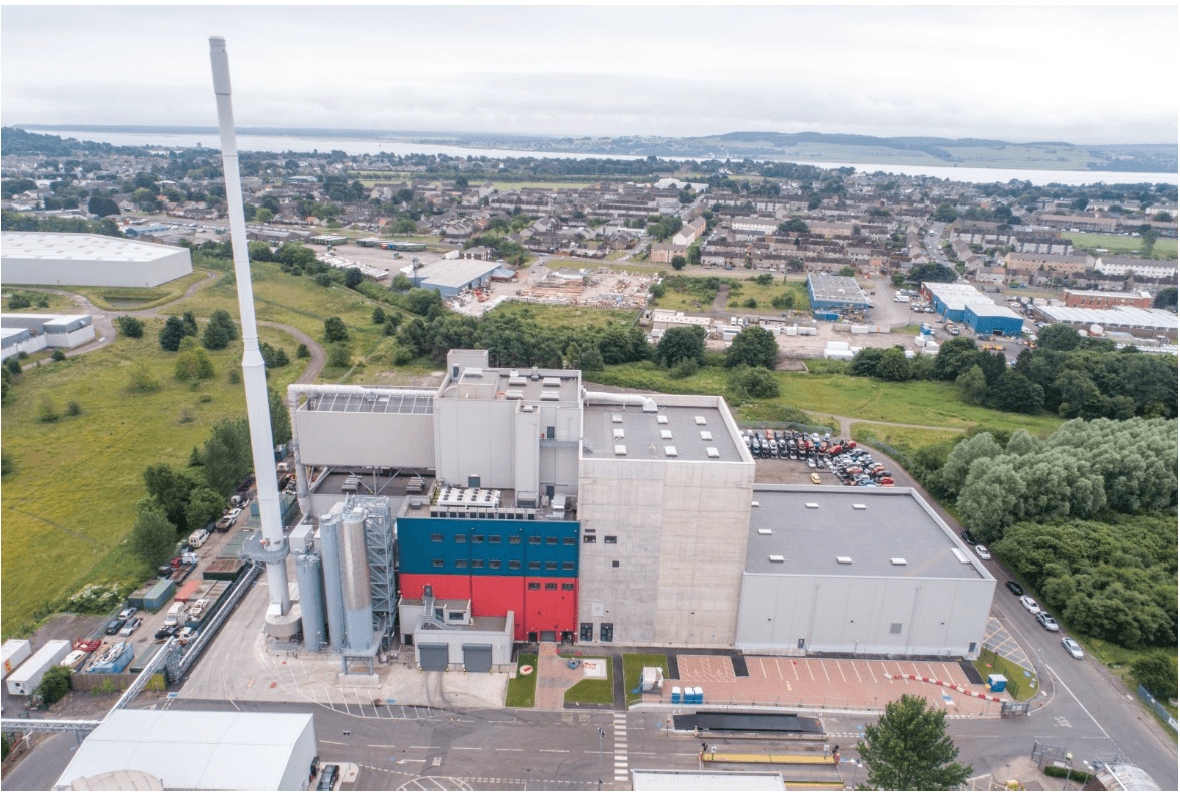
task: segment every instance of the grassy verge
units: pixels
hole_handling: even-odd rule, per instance
[[[135,503],[146,495],[141,472],[156,461],[185,467],[191,449],[204,443],[213,425],[223,419],[245,416],[244,388],[228,382],[229,371],[239,369],[242,351],[240,343],[210,354],[216,375],[195,389],[173,379],[176,355],[162,351],[155,339],[163,322],[148,319],[143,340],[120,338],[109,346],[86,355],[27,369],[10,391],[10,403],[3,406],[3,450],[16,467],[4,480],[2,515],[4,541],[0,550],[1,592],[4,603],[0,626],[4,636],[28,626],[86,583],[130,583],[147,572],[123,542],[135,521]],[[294,363],[271,374],[270,386],[283,389],[304,370],[293,354],[296,344],[288,334],[261,327],[261,339],[286,350]],[[131,371],[141,362],[160,387],[152,393],[134,393],[129,388]],[[46,398],[62,416],[57,422],[42,423],[36,413]],[[81,415],[64,415],[69,402],[79,403]]]
[[[3,312],[8,313],[77,313],[80,309],[68,296],[57,294],[50,294],[31,289],[24,289],[17,287],[6,287],[0,295],[0,299],[3,303]],[[34,304],[26,308],[11,309],[8,304],[9,298],[16,294],[22,294],[34,302],[43,298],[48,301],[48,307],[40,307]]]
[[[568,703],[584,703],[607,704],[613,703],[613,664],[610,658],[589,658],[583,657],[582,660],[589,659],[598,659],[606,661],[607,675],[606,679],[583,679],[574,685],[566,691],[564,701]]]
[[[157,287],[143,288],[130,287],[46,286],[42,288],[55,288],[76,293],[84,296],[97,307],[114,312],[146,309],[156,307],[179,299],[191,285],[205,279],[208,274],[204,271],[195,269],[192,273]],[[111,301],[118,303],[132,302],[135,304],[117,308]]]
[[[625,310],[580,308],[572,306],[554,306],[513,302],[500,303],[490,314],[513,316],[530,319],[545,327],[569,327],[573,328],[594,327],[605,327],[615,323],[629,326],[635,322],[638,312]]]
[[[537,678],[537,653],[522,653],[518,655],[517,675],[508,682],[505,706],[520,708],[531,708],[535,706],[535,697]],[[521,666],[532,666],[532,672],[526,675],[520,672]]]
[[[852,438],[858,442],[864,442],[865,438],[873,437],[889,445],[909,449],[916,449],[941,442],[953,440],[961,434],[962,430],[944,430],[923,428],[903,427],[864,423],[851,424]]]
[[[1021,701],[1029,699],[1037,693],[1039,686],[1034,684],[1036,680],[1035,676],[1025,676],[1026,670],[988,649],[983,649],[973,664],[985,681],[989,674],[1003,674],[1007,679],[1006,691],[1015,699]]]
[[[643,667],[660,667],[666,680],[669,673],[667,656],[662,654],[624,654],[623,661],[625,684],[625,692],[627,707],[642,700],[642,694],[631,692],[640,686]]]

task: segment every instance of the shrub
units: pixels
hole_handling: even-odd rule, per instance
[[[140,319],[129,316],[120,316],[115,319],[119,332],[125,336],[131,338],[142,338],[144,334],[144,324]]]
[[[44,396],[37,408],[37,419],[43,423],[52,423],[59,420],[60,415],[48,396]]]
[[[41,700],[45,706],[55,703],[64,697],[69,691],[71,687],[71,669],[60,665],[52,667],[46,671],[35,693]]]
[[[59,362],[66,360],[66,356],[63,350],[59,349],[55,349],[51,356],[52,360]]]
[[[1093,775],[1078,769],[1070,769],[1058,767],[1054,765],[1047,765],[1043,770],[1045,775],[1056,778],[1063,778],[1084,784],[1092,779]]]
[[[296,353],[296,358],[306,358],[310,357],[310,352],[306,344],[301,343],[297,348]]]
[[[22,370],[20,363],[17,357],[14,356],[5,361],[5,368],[11,375],[19,375]]]
[[[351,363],[351,350],[346,344],[340,343],[329,345],[327,359],[327,365],[339,368],[347,368]]]
[[[159,383],[155,380],[145,363],[140,362],[134,366],[130,374],[130,388],[132,392],[141,393],[147,393],[154,392],[160,389]]]
[[[70,416],[77,416],[82,413],[82,409],[80,405],[77,401],[70,401],[67,405],[66,414]]]
[[[242,380],[241,372],[236,368],[231,368],[227,374],[227,381],[231,384],[240,384]]]
[[[8,305],[9,309],[13,310],[17,310],[30,307],[31,303],[27,296],[19,293],[15,293],[9,298]]]

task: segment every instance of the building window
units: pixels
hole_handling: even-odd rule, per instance
[[[465,534],[455,534],[454,539],[455,543],[466,543],[467,538]]]
[[[546,583],[545,585],[545,589],[547,590],[551,590],[556,591],[557,589],[557,584],[555,583]]]
[[[484,543],[484,535],[473,535],[472,540],[473,543]]]
[[[472,568],[480,569],[484,568],[484,559],[472,559]]]
[[[444,559],[432,559],[432,566],[435,568],[444,568]]]
[[[528,565],[528,569],[533,571],[540,570],[541,566],[539,561],[530,561]]]
[[[467,559],[455,559],[454,564],[455,568],[467,568]]]
[[[509,560],[508,565],[510,570],[521,570],[521,562],[517,560]]]
[[[549,561],[545,563],[545,569],[555,571],[558,567],[557,561]]]
[[[572,583],[562,583],[561,587],[563,591],[573,591],[576,586]]]
[[[492,544],[497,544],[501,543],[501,535],[488,535],[488,542]]]
[[[465,621],[465,613],[462,611],[447,611],[448,620],[453,621]]]
[[[567,546],[576,544],[576,538],[571,536],[569,537],[562,537],[562,544]]]
[[[574,562],[562,562],[562,571],[572,571],[574,568]]]
[[[528,590],[540,590],[540,583],[536,582],[529,582],[528,585]]]
[[[612,560],[612,568],[619,568],[620,564],[621,563],[617,560]]]
[[[617,536],[610,535],[606,535],[604,538],[604,543],[609,544],[617,544]]]
[[[431,542],[443,542],[443,534],[439,533],[432,533],[431,536]]]
[[[558,537],[554,537],[546,537],[545,542],[547,546],[556,546],[558,543]]]
[[[541,544],[541,536],[530,536],[527,542],[531,545],[537,545]]]
[[[583,537],[583,543],[596,543],[596,536],[591,534],[584,534]]]
[[[491,569],[497,569],[497,570],[501,568],[501,559],[490,559],[488,562],[488,567]]]
[[[902,628],[902,623],[891,623],[890,628],[890,635],[900,635]]]
[[[509,544],[521,544],[521,537],[518,535],[509,535]]]

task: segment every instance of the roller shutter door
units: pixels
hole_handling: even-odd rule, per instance
[[[418,648],[421,668],[425,671],[446,671],[449,661],[449,648],[447,644],[419,644]]]
[[[492,663],[492,645],[468,645],[466,644],[462,647],[464,655],[464,662],[465,670],[469,672],[487,672],[491,671]]]

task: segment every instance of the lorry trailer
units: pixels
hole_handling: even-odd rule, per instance
[[[71,652],[71,642],[67,640],[54,640],[48,642],[6,679],[8,691],[11,695],[30,696],[38,686],[45,672],[50,668],[57,664]]]
[[[2,646],[3,674],[0,679],[4,679],[23,662],[31,656],[31,647],[28,640],[16,639],[9,639]]]

